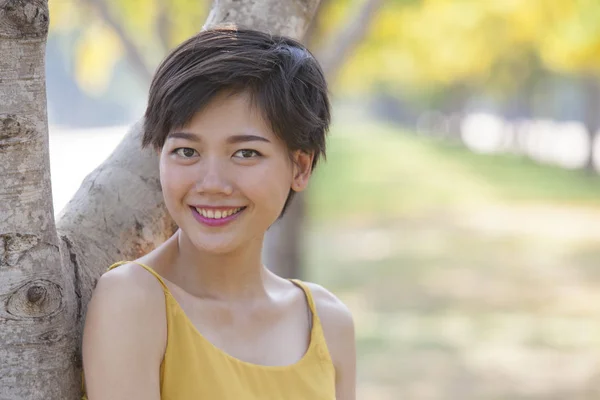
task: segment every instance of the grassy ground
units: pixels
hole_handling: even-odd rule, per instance
[[[356,321],[359,358],[359,399],[464,399],[468,400],[533,399],[600,399],[600,291],[600,178],[540,165],[512,156],[489,157],[472,154],[460,148],[428,140],[385,126],[348,124],[336,126],[332,133],[328,161],[315,175],[309,198],[311,217],[307,264],[310,277],[336,292],[351,307]]]
[[[363,126],[336,126],[330,137],[327,166],[317,169],[312,185],[311,201],[315,219],[331,218],[335,219],[352,217],[358,214],[378,218],[388,218],[409,213],[418,213],[436,208],[466,207],[493,202],[520,201],[600,206],[600,177],[554,167],[540,165],[521,157],[509,155],[490,156],[474,154],[463,148],[425,138],[418,138],[411,134],[388,126],[367,124]]]

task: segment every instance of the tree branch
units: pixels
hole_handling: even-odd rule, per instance
[[[357,46],[367,33],[374,16],[382,4],[383,0],[364,0],[360,6],[357,6],[355,11],[351,20],[343,24],[343,28],[335,35],[331,39],[328,46],[322,51],[318,52],[317,56],[326,75],[328,80],[332,80],[337,74],[340,68],[347,59],[352,50]]]
[[[109,158],[91,173],[86,178],[73,198],[59,215],[58,230],[61,237],[70,241],[70,251],[77,259],[80,272],[81,294],[85,305],[88,301],[96,279],[111,263],[123,259],[135,259],[146,253],[167,239],[174,232],[175,227],[164,206],[158,174],[158,154],[152,149],[141,150],[142,124],[137,122],[131,129]]]
[[[320,0],[287,1],[275,0],[258,1],[254,0],[215,0],[203,28],[207,28],[224,23],[233,23],[241,27],[246,27],[276,34],[283,35],[298,39],[302,38],[307,29],[311,19],[313,18]]]
[[[303,42],[308,48],[312,50],[316,45],[315,41],[318,37],[317,33],[323,20],[324,10],[331,1],[332,0],[321,0],[315,13],[315,15],[308,27],[306,32],[303,38]]]
[[[161,44],[163,51],[166,55],[170,48],[170,42],[169,37],[171,30],[172,24],[167,10],[164,2],[160,0],[158,5],[159,9],[157,20],[157,24],[156,28],[159,40]]]
[[[141,52],[127,32],[121,23],[120,23],[113,17],[105,0],[85,0],[89,5],[97,10],[101,17],[115,32],[120,39],[125,49],[127,58],[134,69],[144,82],[148,84],[151,82],[153,75],[153,70],[147,65]]]

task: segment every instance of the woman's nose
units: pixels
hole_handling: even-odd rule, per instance
[[[196,190],[201,193],[214,194],[220,194],[231,195],[233,191],[232,185],[227,176],[226,165],[225,167],[219,159],[207,159],[201,169],[200,176],[196,184]]]

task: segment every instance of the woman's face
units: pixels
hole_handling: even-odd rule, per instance
[[[167,208],[175,222],[199,250],[217,253],[227,253],[254,239],[261,240],[268,227],[278,218],[290,189],[301,191],[307,186],[312,156],[302,152],[295,152],[291,161],[285,143],[278,139],[263,119],[259,111],[251,107],[249,94],[244,93],[234,95],[220,94],[185,126],[170,133],[160,154],[160,179]]]

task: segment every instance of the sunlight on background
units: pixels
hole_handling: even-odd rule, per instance
[[[118,144],[128,130],[128,126],[120,126],[80,129],[66,129],[50,125],[50,162],[52,181],[54,212],[57,216],[63,208],[73,196],[81,184],[84,178],[106,159]]]
[[[363,33],[332,80],[334,115],[327,160],[316,172],[308,194],[309,225],[304,256],[305,278],[320,283],[337,294],[352,310],[356,324],[359,362],[358,399],[384,400],[600,399],[600,164],[600,2],[551,0],[507,1],[391,0],[382,3],[369,21],[355,21],[356,9],[370,1],[326,0],[308,41],[315,54],[326,54],[342,27],[355,25]],[[167,50],[197,31],[205,17],[208,4],[190,0],[137,2],[110,2],[109,18],[96,7],[70,1],[51,1],[52,24],[47,61],[52,175],[56,214],[63,207],[89,172],[109,155],[131,123],[141,117],[151,73]]]

